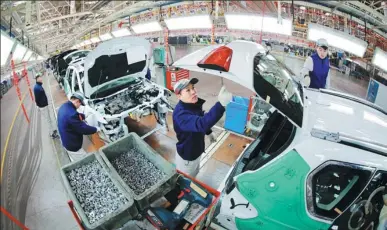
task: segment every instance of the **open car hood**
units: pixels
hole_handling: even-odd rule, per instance
[[[87,55],[84,61],[84,92],[86,97],[88,98],[98,90],[102,91],[105,89],[118,86],[123,84],[127,84],[134,77],[140,76],[144,77],[148,68],[151,51],[151,43],[145,39],[136,37],[126,37],[122,38],[116,38],[102,43]]]
[[[234,41],[224,45],[212,45],[201,49],[193,53],[187,55],[175,62],[173,66],[197,72],[207,73],[213,75],[223,77],[239,84],[251,90],[274,107],[281,113],[289,118],[297,127],[302,127],[303,113],[303,108],[302,87],[293,78],[294,74],[285,66],[279,62],[271,55],[267,53],[263,46],[254,42],[244,41]]]
[[[72,61],[79,58],[83,58],[87,56],[87,54],[91,51],[89,50],[77,50],[75,51],[70,53],[63,57],[64,61],[65,60],[70,57],[71,58],[70,62],[66,63],[68,64]]]

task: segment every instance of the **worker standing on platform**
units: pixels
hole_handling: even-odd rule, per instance
[[[42,77],[40,73],[35,74],[36,83],[34,87],[35,102],[40,111],[45,119],[49,127],[49,132],[51,137],[55,139],[55,138],[59,138],[56,128],[54,128],[51,117],[48,104],[48,101],[44,88],[42,87],[43,81]]]
[[[205,149],[205,135],[209,135],[213,142],[215,138],[214,137],[211,129],[222,117],[225,111],[225,107],[232,99],[232,95],[223,86],[218,96],[218,102],[210,109],[208,113],[204,113],[203,108],[204,100],[198,98],[196,90],[194,86],[198,81],[197,77],[190,79],[183,79],[177,82],[174,87],[174,91],[179,100],[173,112],[173,123],[178,141],[176,145],[177,149],[176,160],[176,167],[181,171],[193,177],[197,175],[199,171],[200,157]]]
[[[85,119],[85,115],[76,111],[82,104],[84,107],[84,99],[82,95],[76,92],[71,96],[69,101],[65,103],[59,108],[58,115],[58,125],[59,133],[61,138],[62,144],[69,154],[71,160],[74,161],[81,159],[87,155],[86,151],[82,148],[83,140],[83,135],[90,135],[99,132],[101,128],[87,125],[83,120]]]
[[[301,71],[299,81],[302,81],[307,87],[318,89],[322,88],[326,88],[326,89],[330,88],[330,74],[329,76],[330,68],[330,61],[328,57],[328,43],[326,39],[320,38],[322,39],[317,40],[317,47],[316,52],[306,59],[303,67]]]

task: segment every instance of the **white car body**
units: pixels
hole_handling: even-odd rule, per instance
[[[125,119],[130,115],[139,120],[143,114],[147,114],[154,113],[158,122],[163,126],[167,126],[166,121],[166,114],[170,106],[168,100],[169,94],[168,90],[144,78],[151,58],[151,44],[145,39],[134,37],[112,39],[100,44],[96,49],[92,51],[84,58],[72,60],[67,70],[65,80],[65,89],[67,97],[70,98],[72,94],[77,91],[81,93],[85,96],[85,106],[79,109],[84,113],[89,124],[95,126],[99,125],[103,131],[101,137],[107,142],[112,142],[123,136],[128,134],[129,130],[125,124]],[[81,85],[77,89],[75,85]]]
[[[175,62],[173,66],[226,78],[239,84],[255,92],[263,99],[277,109],[269,118],[258,138],[243,151],[229,172],[221,187],[222,197],[214,215],[215,223],[229,229],[367,229],[374,226],[385,230],[387,207],[387,193],[383,205],[382,190],[387,191],[387,113],[377,106],[364,100],[348,95],[326,90],[305,89],[293,79],[294,74],[272,57],[260,44],[244,41],[235,41],[225,45],[209,46],[188,55]],[[364,213],[365,206],[373,215]],[[226,61],[231,61],[230,66],[224,68]],[[221,47],[233,53],[219,51]]]

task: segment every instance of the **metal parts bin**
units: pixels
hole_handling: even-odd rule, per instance
[[[175,166],[170,163],[156,152],[142,139],[135,133],[130,133],[129,135],[122,138],[113,143],[107,145],[101,148],[99,152],[109,169],[111,174],[115,176],[117,181],[119,181],[124,188],[129,192],[134,199],[139,210],[143,210],[148,207],[155,200],[166,194],[174,188],[176,181],[177,175]],[[131,149],[136,149],[160,170],[164,172],[164,176],[153,185],[140,194],[136,194],[122,178],[121,178],[112,164],[112,160],[116,158],[122,154],[126,154]]]
[[[69,164],[61,168],[61,175],[63,179],[64,185],[68,193],[74,207],[76,209],[82,225],[87,229],[113,229],[121,226],[138,215],[138,211],[130,194],[124,190],[118,181],[112,176],[107,172],[109,171],[99,156],[93,153],[78,161]],[[74,192],[71,187],[69,180],[66,174],[72,170],[78,168],[96,160],[100,164],[103,170],[108,176],[113,183],[117,188],[124,196],[128,201],[126,204],[124,204],[116,210],[110,214],[100,219],[92,224],[89,221],[82,208],[80,203],[76,197]]]

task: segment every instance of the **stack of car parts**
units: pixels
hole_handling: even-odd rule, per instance
[[[101,156],[110,170],[110,173],[115,176],[128,193],[133,197],[139,210],[143,210],[149,206],[152,200],[160,198],[170,191],[174,185],[173,181],[176,177],[176,170],[174,166],[156,152],[142,139],[136,133],[130,133],[129,135],[122,138],[113,143],[105,146],[100,149]]]
[[[110,174],[100,157],[95,154],[91,154],[82,159],[65,166],[61,168],[61,173],[64,184],[70,197],[73,202],[78,214],[84,225],[87,229],[114,229],[121,226],[138,215],[138,211],[134,204],[133,199]]]
[[[112,164],[116,171],[129,186],[137,196],[154,185],[165,176],[165,173],[159,169],[150,161],[137,149],[130,149],[126,154],[122,154],[113,159],[112,160]]]
[[[128,203],[128,200],[115,186],[112,181],[103,170],[101,165],[95,160],[70,171],[67,174],[71,187],[75,194],[91,224],[94,223],[100,219],[116,210],[124,204]]]

